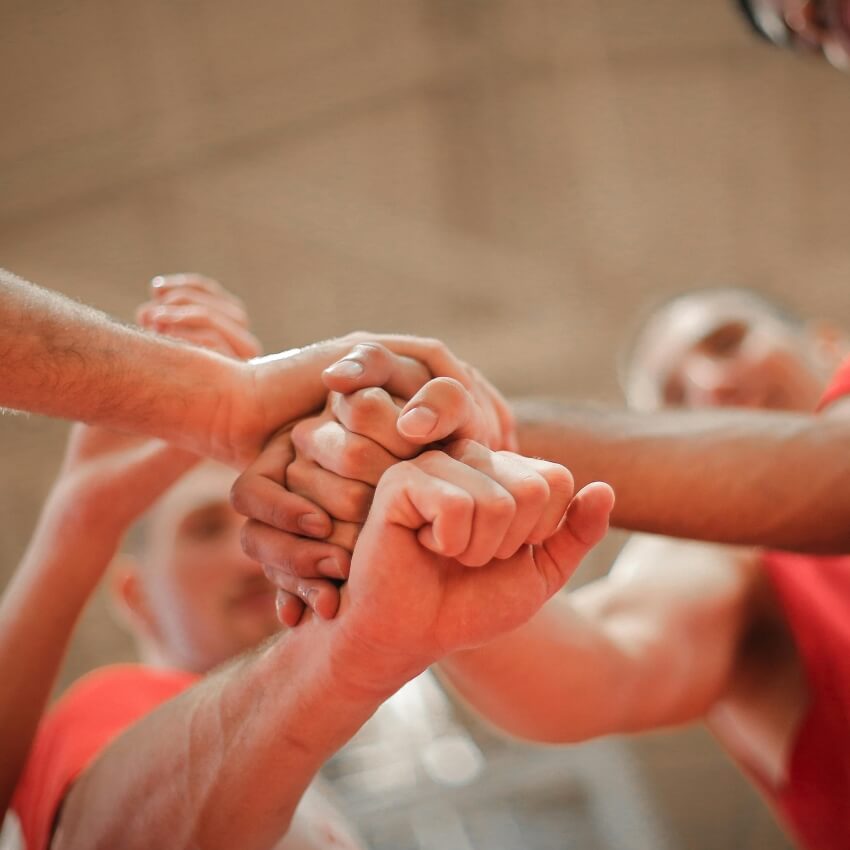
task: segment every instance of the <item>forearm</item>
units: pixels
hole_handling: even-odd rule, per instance
[[[464,700],[489,721],[509,734],[528,740],[551,743],[578,742],[602,735],[633,731],[645,713],[640,683],[639,651],[631,655],[609,634],[599,620],[586,614],[563,598],[555,598],[528,624],[481,648],[457,653],[443,660],[438,667],[442,675]]]
[[[211,434],[228,432],[226,419],[233,415],[231,393],[240,365],[215,353],[177,343],[121,324],[102,313],[54,293],[32,285],[0,269],[0,405],[38,413],[89,422],[159,437],[198,452],[224,454],[224,448],[209,444]]]
[[[54,847],[186,848],[269,848],[286,833],[298,801],[322,764],[358,730],[388,694],[354,692],[338,684],[333,654],[327,640],[328,625],[313,621],[285,634],[257,653],[244,657],[158,709],[120,736],[79,779],[66,800]]]
[[[587,409],[551,402],[520,402],[516,406],[522,452],[567,464],[579,485],[596,478],[611,483],[618,497],[611,522],[622,528],[712,541],[759,545],[813,552],[847,551],[850,544],[850,428],[844,420],[809,415],[731,410],[647,415]]]
[[[2,750],[0,754],[0,802],[5,813],[24,765],[39,722],[48,700],[75,624],[115,551],[119,539],[82,539],[71,529],[56,528],[50,536],[54,541],[61,536],[61,545],[45,546],[38,532],[0,601],[0,668],[3,672],[4,685],[0,695],[0,728],[2,732]]]

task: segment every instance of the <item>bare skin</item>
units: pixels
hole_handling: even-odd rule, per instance
[[[571,477],[560,467],[463,442],[447,453],[430,452],[396,467],[381,480],[368,518],[352,555],[351,570],[338,617],[331,622],[308,618],[296,632],[287,633],[167,703],[121,735],[80,778],[67,797],[54,843],[55,847],[149,846],[267,848],[286,832],[297,802],[320,765],[359,728],[385,698],[444,654],[482,644],[527,620],[567,579],[588,549],[604,535],[613,498],[606,485],[589,487],[573,497]]]
[[[489,646],[451,656],[441,666],[447,678],[472,705],[508,732],[541,741],[574,741],[609,733],[630,732],[704,719],[731,755],[776,788],[786,778],[791,743],[808,701],[807,690],[796,646],[756,551],[646,537],[630,542],[607,577],[553,602],[530,623]],[[663,384],[700,392],[707,406],[740,400],[743,386],[751,399],[781,398],[798,412],[788,414],[712,411],[697,418],[672,411],[654,417],[579,413],[542,426],[538,407],[531,444],[539,455],[574,459],[579,482],[603,468],[621,490],[613,520],[628,527],[736,539],[748,522],[757,539],[786,534],[801,502],[811,497],[800,485],[817,491],[825,479],[836,490],[834,444],[823,434],[847,432],[840,404],[825,422],[806,412],[823,390],[823,375],[769,321],[761,328],[752,312],[743,318],[753,326],[714,352],[712,342],[720,339],[717,316],[675,356],[657,358],[664,368]],[[370,482],[378,479],[389,454],[399,458],[414,451],[415,439],[402,444],[401,405],[363,389],[344,398],[335,397],[324,415],[297,425],[290,462],[294,487],[310,498],[319,499],[318,479],[337,474],[332,516],[344,511],[349,537]],[[304,604],[333,617],[335,588],[308,571],[313,553],[295,539],[276,538],[266,531],[264,556],[277,558],[277,568],[268,572],[281,589],[280,609],[287,622],[296,623]],[[777,515],[777,501],[767,482],[777,480],[762,443],[771,432],[792,456],[794,448],[815,453]],[[425,401],[450,424],[458,419],[460,402],[427,386],[404,408]],[[349,458],[328,452],[331,415],[349,435],[333,444],[348,446]],[[695,461],[706,473],[693,479],[694,465],[675,469],[675,461]],[[730,530],[728,501],[744,514]],[[527,447],[529,430],[520,417],[520,441]],[[383,452],[367,449],[367,438],[376,441]],[[627,441],[630,424],[644,428]],[[762,488],[764,492],[753,508],[749,498]],[[323,469],[310,483],[311,464]],[[707,492],[716,501],[702,504]]]
[[[8,272],[0,271],[0,404],[12,408],[83,421],[163,439],[191,451],[241,468],[253,459],[273,432],[322,406],[327,392],[321,373],[359,343],[380,342],[404,360],[408,371],[419,361],[417,389],[430,376],[449,375],[472,387],[471,371],[436,340],[359,333],[244,363],[117,323],[105,314],[29,283]],[[156,327],[158,307],[169,307],[171,325],[181,327],[190,341],[199,341],[199,317],[197,307],[180,303],[173,291],[186,281],[172,277],[154,279],[156,304],[150,306],[150,327]],[[193,274],[197,286],[230,303],[216,320],[215,332],[245,343],[228,309],[242,310],[240,303],[214,282]],[[386,383],[388,374],[381,378],[344,368],[334,376],[341,388]],[[409,383],[396,389],[412,393]]]
[[[0,764],[0,802],[6,811],[75,624],[114,555],[128,526],[199,460],[197,456],[161,442],[100,427],[74,426],[62,468],[50,493],[29,546],[0,603],[0,665],[7,685],[0,699],[0,726],[3,730]],[[147,302],[138,310],[141,322],[156,330],[212,349],[229,358],[258,355],[260,347],[249,331],[246,315],[223,289],[211,295],[208,280],[181,276],[179,287],[168,280],[172,295]],[[193,311],[191,329],[183,321],[188,307]]]

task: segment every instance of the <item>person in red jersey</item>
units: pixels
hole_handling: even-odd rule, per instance
[[[640,536],[628,542],[608,576],[555,599],[529,623],[485,646],[451,655],[440,664],[445,677],[469,703],[492,722],[516,736],[544,742],[574,742],[605,734],[631,732],[702,720],[758,787],[802,846],[816,850],[836,850],[850,846],[850,725],[850,556],[814,556]],[[733,406],[812,413],[820,398],[835,405],[850,389],[846,365],[827,388],[828,377],[847,348],[842,334],[825,324],[807,326],[768,300],[745,290],[719,289],[685,294],[659,307],[643,325],[632,346],[625,372],[627,396],[634,407],[650,412],[660,407],[710,408]],[[292,463],[292,486],[316,499],[316,487],[305,484],[311,464],[333,467],[326,443],[345,428],[360,464],[360,476],[348,457],[344,473],[362,486],[377,475],[384,457],[361,442],[367,436],[398,455],[416,448],[402,445],[386,398],[362,391],[333,400],[328,414],[297,425],[292,438],[300,457]],[[333,610],[332,589],[321,579],[297,578],[270,570],[283,596],[281,610],[295,623],[305,602]],[[431,391],[427,401],[442,416],[457,417],[463,401]],[[304,562],[300,542],[290,540],[289,559]],[[340,490],[349,490],[352,506],[359,496],[351,484],[340,478]],[[784,516],[789,510],[777,492],[773,510]],[[374,414],[382,402],[386,414]]]

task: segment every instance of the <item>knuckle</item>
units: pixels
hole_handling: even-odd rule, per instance
[[[484,504],[479,506],[484,510],[491,521],[509,521],[515,515],[517,508],[514,498],[504,491],[503,493],[495,494],[488,498]]]
[[[229,497],[231,505],[236,512],[245,516],[249,515],[251,506],[253,501],[251,492],[252,484],[250,475],[242,474],[234,483],[231,488]]]
[[[371,452],[371,446],[365,440],[348,437],[341,448],[338,457],[337,467],[339,474],[349,478],[355,478],[363,472],[365,466],[369,463]]]
[[[526,505],[532,505],[536,506],[544,504],[548,500],[550,493],[550,488],[546,481],[542,476],[531,473],[519,479],[514,488],[514,492],[516,499]]]
[[[243,526],[240,533],[240,540],[243,551],[250,557],[256,560],[261,560],[260,555],[261,546],[259,538],[260,528],[260,524],[253,520],[249,520]]]
[[[315,417],[307,419],[303,419],[294,426],[291,432],[291,439],[296,451],[306,456],[310,456],[315,432],[320,424],[320,420]]]
[[[475,509],[475,502],[473,498],[470,494],[463,491],[459,491],[448,494],[444,497],[442,506],[445,517],[453,522],[462,523],[470,520]]]

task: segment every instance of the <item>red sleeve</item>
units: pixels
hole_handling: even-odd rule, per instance
[[[850,394],[850,356],[842,362],[834,375],[826,391],[820,401],[819,405],[819,409],[823,409],[837,400]]]
[[[97,670],[76,682],[49,713],[40,726],[12,804],[19,817],[28,850],[44,850],[48,846],[54,819],[64,798],[75,779],[118,734],[161,704],[193,684],[198,677],[181,671],[159,670],[139,665],[118,665]]]

